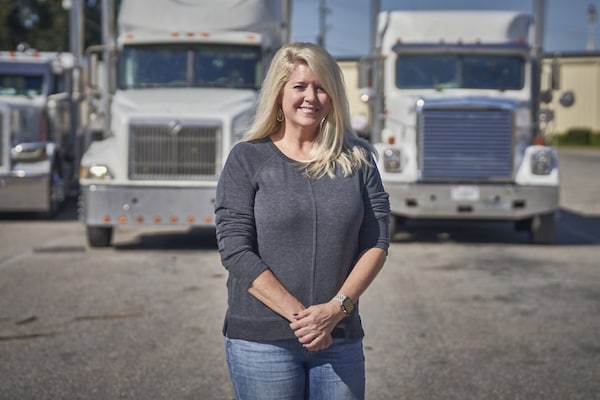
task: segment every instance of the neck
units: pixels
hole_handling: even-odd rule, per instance
[[[282,152],[288,157],[297,161],[306,161],[310,160],[310,153],[313,147],[316,133],[313,129],[309,132],[303,131],[292,131],[283,127],[278,131],[270,136],[272,141],[279,149]]]

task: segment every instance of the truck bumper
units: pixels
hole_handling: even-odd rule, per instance
[[[0,176],[0,211],[5,212],[46,212],[50,210],[49,174],[31,174],[24,176],[6,175]]]
[[[214,208],[216,188],[212,187],[189,187],[185,188],[171,187],[146,187],[99,185],[80,186],[79,209],[80,219],[89,226],[142,225],[178,225],[201,226],[214,226]]]
[[[477,185],[465,184],[407,184],[385,183],[385,187],[390,196],[391,210],[393,215],[416,219],[470,219],[493,220],[518,220],[538,215],[554,212],[559,206],[559,190],[557,186],[524,186],[496,184]]]

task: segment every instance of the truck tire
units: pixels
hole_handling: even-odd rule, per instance
[[[390,240],[393,240],[395,234],[402,230],[405,227],[407,220],[405,217],[401,216],[393,215],[394,214],[390,215],[390,225],[389,230],[390,236]]]
[[[87,235],[88,243],[90,247],[108,247],[111,245],[113,229],[112,227],[105,227],[87,226]]]
[[[393,238],[398,228],[397,225],[397,217],[394,215],[390,215],[390,224],[389,229],[390,239],[394,239]]]
[[[552,213],[537,215],[531,218],[530,222],[529,231],[530,239],[531,243],[536,244],[553,244],[555,237],[555,215],[552,211]]]

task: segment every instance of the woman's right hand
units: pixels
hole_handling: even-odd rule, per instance
[[[295,316],[296,319],[289,325],[294,332],[299,341],[304,347],[310,351],[316,351],[328,348],[332,343],[331,333],[337,324],[344,316],[336,300],[328,303],[320,304],[309,307],[303,310]]]

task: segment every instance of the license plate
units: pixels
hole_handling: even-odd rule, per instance
[[[454,201],[465,201],[474,202],[479,200],[480,196],[479,187],[475,186],[467,186],[464,185],[460,186],[455,186],[451,188],[451,199]]]

